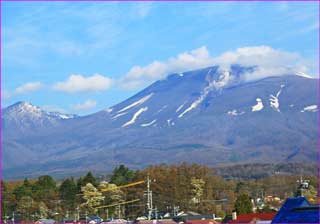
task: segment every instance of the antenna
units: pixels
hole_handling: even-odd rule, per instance
[[[304,197],[302,196],[304,196],[303,194],[304,190],[309,189],[309,182],[311,181],[307,180],[304,180],[301,174],[300,179],[301,180],[297,180],[297,183],[299,183],[298,192],[298,196]]]

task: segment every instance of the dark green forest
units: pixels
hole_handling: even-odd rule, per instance
[[[269,211],[278,209],[286,198],[295,196],[297,189],[297,181],[300,177],[300,173],[292,174],[281,172],[275,173],[271,170],[269,175],[256,175],[270,170],[272,166],[253,169],[254,165],[248,166],[242,165],[235,168],[214,169],[198,164],[182,163],[178,165],[166,165],[166,164],[151,166],[142,170],[132,170],[122,165],[115,168],[111,174],[95,175],[90,172],[80,177],[74,178],[55,179],[48,175],[41,176],[36,179],[26,179],[19,181],[2,181],[2,219],[12,219],[13,215],[21,220],[32,221],[42,218],[53,218],[57,220],[68,219],[76,219],[90,215],[98,215],[104,218],[117,217],[134,219],[146,213],[146,181],[148,175],[151,180],[151,187],[153,194],[153,203],[158,212],[167,211],[177,208],[186,211],[192,211],[202,214],[215,214],[219,217],[223,217],[235,210],[239,213],[245,213],[252,212],[253,207],[251,201],[267,197],[280,198],[263,203],[255,212]],[[311,189],[306,194],[311,203],[317,201],[317,175],[310,174],[303,177],[310,180]],[[229,171],[229,177],[221,174]],[[131,183],[139,183],[131,186],[127,185]],[[135,202],[125,204],[129,201]],[[112,206],[122,204],[121,206]]]

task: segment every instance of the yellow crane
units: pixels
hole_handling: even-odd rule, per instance
[[[124,185],[115,187],[103,189],[101,189],[101,192],[113,191],[114,190],[125,188],[134,186],[145,183],[145,181],[138,181],[136,182],[131,183]]]
[[[124,185],[115,187],[103,189],[100,190],[100,192],[104,192],[111,191],[124,188],[130,187],[145,183],[145,181],[138,181],[136,182],[131,183]],[[83,193],[79,193],[81,194],[76,194],[79,195],[83,195]],[[93,194],[95,194],[94,192]]]
[[[97,209],[104,208],[119,206],[121,205],[133,203],[141,200],[139,199],[135,199],[133,200],[127,201],[118,203],[114,203],[114,204],[107,205],[96,207]]]
[[[121,205],[124,205],[134,203],[140,201],[140,199],[133,199],[135,200],[126,201],[112,204],[95,207],[98,209],[105,208],[115,207],[118,206],[119,210],[119,219],[120,217],[120,209]],[[115,190],[120,189],[126,188],[138,185],[145,183],[145,181],[139,181],[131,183],[124,185],[115,187],[103,189],[99,190],[102,192],[106,192]]]

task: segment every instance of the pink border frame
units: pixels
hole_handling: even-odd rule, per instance
[[[2,217],[2,157],[2,2],[318,2],[318,9],[319,15],[318,20],[318,24],[320,24],[320,0],[0,0],[0,118],[1,116],[0,123],[0,218]],[[320,204],[320,169],[319,167],[320,161],[320,116],[318,112],[318,115],[318,164],[318,204]],[[320,35],[320,29],[318,29],[318,47],[317,45],[318,51],[318,65],[320,65]],[[318,79],[318,103],[318,107],[320,104],[320,79]],[[320,75],[320,66],[318,72],[318,78]],[[320,209],[319,211],[319,217],[320,215]],[[0,223],[3,221],[0,219]]]

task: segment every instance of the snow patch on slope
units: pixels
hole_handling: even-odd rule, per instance
[[[152,95],[155,93],[152,93],[148,95],[143,97],[140,99],[136,101],[124,108],[118,111],[117,113],[120,113],[127,110],[131,108],[139,105],[142,104],[152,97]]]
[[[304,107],[303,111],[302,109],[301,112],[317,112],[318,110],[318,106],[316,105],[312,105]]]
[[[184,116],[185,114],[194,109],[203,101],[211,90],[216,86],[216,82],[210,82],[210,80],[208,86],[205,87],[201,94],[199,98],[194,101],[191,105],[178,116],[180,118]],[[206,75],[209,75],[212,70],[211,68]]]
[[[263,105],[261,98],[257,98],[256,100],[257,104],[253,106],[252,107],[252,112],[254,112],[262,110],[264,106]]]
[[[194,109],[206,98],[210,91],[211,91],[214,89],[219,89],[229,84],[232,80],[233,78],[230,72],[228,71],[223,71],[221,75],[219,77],[217,81],[216,80],[210,81],[209,79],[208,81],[208,85],[204,88],[199,98],[194,101],[191,105],[178,116],[180,118],[184,116],[187,113]],[[207,75],[208,79],[210,78],[208,75],[209,75],[212,70],[213,69],[210,69],[207,74]]]
[[[167,122],[168,126],[174,126],[176,124],[171,120],[173,119],[168,119]]]
[[[29,114],[33,116],[38,118],[43,116],[44,114],[48,115],[51,114],[42,110],[38,107],[31,104],[27,102],[22,102],[21,104],[20,102],[16,108],[15,106],[13,110],[16,116],[17,115]]]
[[[152,125],[158,120],[155,119],[150,122],[148,123],[141,124],[141,127],[147,127]]]
[[[156,112],[159,113],[164,110],[164,109],[168,107],[168,105],[165,105],[163,106]]]
[[[139,116],[140,115],[144,112],[148,110],[148,107],[143,107],[145,108],[140,108],[133,116],[130,121],[129,121],[122,125],[122,127],[126,127],[126,126],[134,124],[136,120]]]
[[[176,112],[178,112],[184,107],[185,103],[181,105],[176,109]]]
[[[111,119],[115,119],[124,115],[128,113],[127,112],[123,112],[123,113],[116,114],[116,115],[111,118]]]
[[[235,110],[228,111],[227,114],[231,116],[236,116],[244,114],[246,112],[242,111],[240,112],[234,109]]]
[[[218,81],[213,80],[213,86],[217,89],[221,88],[227,85],[232,79],[232,77],[229,71],[223,71],[221,75],[219,77]]]
[[[311,76],[306,74],[302,72],[296,72],[296,75],[306,78],[313,79],[313,77],[311,77]]]
[[[75,117],[74,115],[73,115],[59,114],[58,116],[62,119],[71,119]]]
[[[282,87],[283,89],[285,85],[281,85],[280,89],[277,93],[276,96],[275,96],[271,94],[270,97],[270,105],[275,111],[280,112],[279,105],[280,107],[279,101],[279,97],[281,93],[282,89]]]

